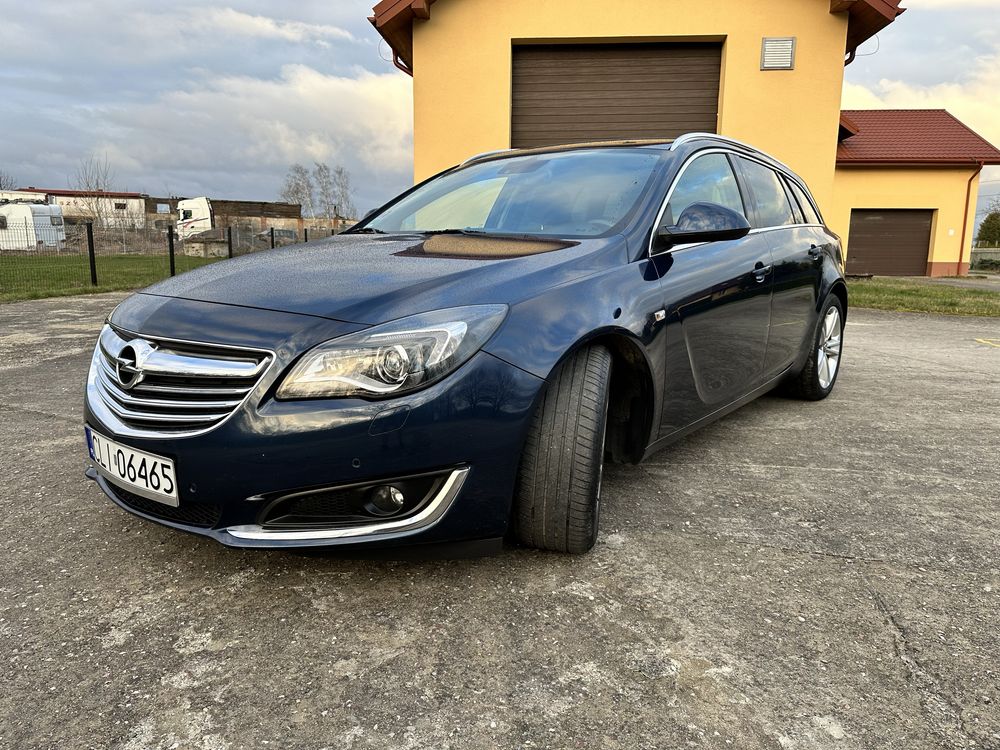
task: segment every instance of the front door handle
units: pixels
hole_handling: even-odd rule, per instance
[[[753,273],[754,273],[755,279],[758,283],[763,283],[772,269],[772,264],[765,265],[761,262],[757,262],[755,265]]]
[[[816,258],[820,256],[822,252],[822,248],[818,247],[818,246],[814,244],[809,247],[808,254],[811,257]]]

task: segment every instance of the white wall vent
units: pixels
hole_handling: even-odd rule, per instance
[[[760,70],[794,70],[794,65],[796,41],[796,37],[764,37],[762,44]]]

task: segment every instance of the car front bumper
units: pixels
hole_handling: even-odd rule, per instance
[[[180,438],[123,436],[98,416],[103,411],[90,405],[96,394],[89,387],[85,407],[85,422],[97,432],[136,449],[174,460],[180,501],[176,509],[137,496],[90,468],[87,473],[115,503],[132,513],[164,525],[207,536],[229,546],[265,548],[375,546],[445,543],[501,538],[506,532],[521,450],[543,380],[482,351],[449,377],[422,391],[387,401],[371,402],[358,399],[279,401],[270,396],[284,368],[280,364],[230,418],[206,433]],[[304,491],[398,478],[429,471],[440,472],[445,481],[416,515],[400,519],[377,519],[363,526],[275,530],[261,526],[262,499]]]

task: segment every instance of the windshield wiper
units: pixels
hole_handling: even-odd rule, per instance
[[[446,228],[448,229],[430,230],[417,230],[418,233],[428,235],[452,234],[471,235],[487,235],[489,233],[482,229],[466,228]]]
[[[368,227],[363,228],[350,230],[350,233],[357,234],[387,234],[387,232],[376,228]]]

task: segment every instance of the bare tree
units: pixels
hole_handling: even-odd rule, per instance
[[[333,181],[336,209],[339,216],[346,218],[354,218],[356,215],[356,208],[353,201],[353,191],[351,183],[351,174],[343,167],[338,165],[333,168]]]
[[[0,190],[14,190],[17,184],[17,181],[12,174],[0,169]]]
[[[319,215],[331,222],[336,217],[336,194],[330,167],[324,163],[314,162],[313,177],[315,183],[317,198],[317,208]]]
[[[299,163],[291,165],[286,175],[284,184],[280,194],[281,199],[286,202],[300,204],[304,217],[315,218],[314,188],[313,181],[309,171]]]
[[[106,155],[99,157],[93,154],[82,159],[77,166],[73,181],[74,188],[86,194],[80,197],[84,213],[96,224],[100,226],[107,226],[111,205],[107,198],[99,194],[112,191],[112,185],[115,179],[115,174],[110,165]]]

